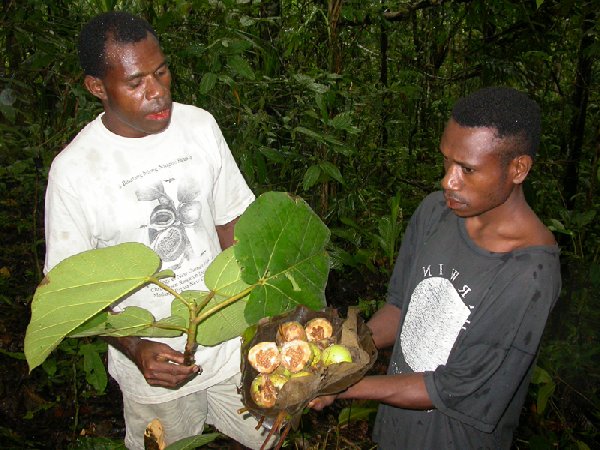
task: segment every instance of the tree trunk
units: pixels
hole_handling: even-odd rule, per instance
[[[567,209],[572,210],[575,205],[575,196],[578,192],[579,176],[579,167],[582,151],[589,94],[589,90],[592,80],[592,48],[595,39],[592,30],[598,14],[587,4],[587,9],[583,14],[581,29],[581,39],[578,52],[578,58],[576,71],[575,88],[572,98],[572,104],[574,113],[569,128],[569,137],[565,154],[567,159],[563,183],[563,189]]]
[[[260,38],[266,43],[271,43],[276,42],[281,30],[281,21],[277,21],[277,23],[270,21],[261,21],[259,28]],[[260,3],[260,18],[264,19],[281,17],[282,12],[280,0],[269,0]],[[277,59],[268,52],[260,54],[260,65],[268,76],[276,76],[279,69]]]
[[[329,41],[329,70],[333,73],[340,74],[342,70],[342,55],[339,41],[338,30],[338,26],[343,0],[329,0],[328,5]],[[320,186],[320,200],[319,211],[322,217],[326,215],[329,209],[330,189],[335,195],[335,185],[326,180]],[[321,147],[320,161],[328,161],[329,157],[326,144]],[[330,110],[329,115],[333,116],[334,112]],[[332,162],[335,164],[335,158]]]
[[[388,38],[386,25],[385,21],[381,21],[380,28],[380,81],[383,88],[388,87]],[[387,146],[388,142],[388,136],[386,124],[387,122],[388,110],[386,106],[387,102],[387,95],[384,88],[381,103],[381,136],[380,145],[383,147]],[[385,5],[385,0],[382,0],[382,5]]]
[[[15,13],[16,3],[15,1],[7,0],[3,0],[2,7],[4,22],[3,30],[5,46],[4,50],[6,59],[3,62],[3,66],[0,72],[0,76],[8,78],[14,75],[21,62],[20,46],[17,44],[15,36],[15,27],[11,25]]]
[[[570,123],[568,136],[564,153],[566,157],[566,164],[563,182],[563,189],[566,209],[571,210],[575,209],[579,182],[579,166],[582,155],[586,117],[589,95],[589,87],[592,80],[592,54],[591,49],[594,44],[594,36],[592,32],[598,14],[587,3],[582,13],[581,36],[578,53],[574,92],[572,98],[572,108],[574,112]],[[580,273],[570,264],[562,264],[562,277],[564,281],[564,293],[563,298],[567,300],[573,298],[580,287]],[[569,301],[558,302],[553,312],[549,328],[554,336],[558,337],[565,336],[568,331],[563,325],[563,320],[570,308]],[[576,251],[569,237],[561,234],[557,237],[559,246]]]

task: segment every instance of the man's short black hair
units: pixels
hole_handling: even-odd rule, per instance
[[[540,143],[541,124],[540,111],[538,104],[523,93],[515,89],[506,87],[487,87],[476,91],[469,95],[458,100],[452,110],[452,118],[460,125],[466,127],[487,127],[496,129],[498,138],[507,139],[512,142],[508,149],[501,157],[505,164],[517,156],[525,154],[534,158]]]
[[[149,33],[158,39],[156,33],[149,23],[143,19],[126,12],[111,11],[97,15],[84,26],[79,37],[79,58],[81,66],[85,74],[100,78],[104,76],[106,71],[105,54],[106,42],[110,39],[119,44],[135,43],[145,39]]]

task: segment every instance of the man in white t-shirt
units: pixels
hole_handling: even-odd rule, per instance
[[[126,242],[141,242],[153,248],[162,259],[162,269],[172,269],[177,277],[166,282],[176,290],[206,290],[203,280],[204,271],[217,254],[234,243],[233,228],[238,217],[254,199],[238,168],[215,120],[208,112],[193,106],[172,102],[170,90],[171,76],[155,32],[146,21],[126,13],[112,12],[98,15],[83,28],[79,42],[80,61],[85,74],[85,86],[90,93],[101,100],[104,112],[88,124],[54,160],[50,171],[46,199],[46,272],[62,260],[76,253]],[[250,448],[259,448],[267,435],[254,418],[237,412],[242,406],[238,392],[240,364],[240,339],[234,339],[213,347],[198,347],[194,366],[183,365],[184,336],[178,338],[152,339],[129,337],[109,339],[109,372],[118,382],[123,394],[126,431],[125,443],[129,449],[143,449],[143,434],[147,424],[157,417],[162,421],[168,443],[201,433],[206,422]],[[146,287],[112,307],[116,312],[133,304],[148,309],[158,320],[170,314],[170,295],[155,287]]]

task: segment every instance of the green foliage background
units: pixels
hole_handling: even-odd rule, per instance
[[[43,273],[43,198],[47,173],[52,159],[101,108],[84,90],[76,54],[76,38],[83,23],[98,12],[116,9],[142,14],[156,27],[174,75],[174,99],[201,106],[215,115],[248,182],[257,194],[271,190],[288,191],[304,197],[332,230],[330,302],[361,303],[367,311],[381,299],[405,225],[422,197],[437,188],[443,168],[437,145],[451,106],[458,97],[484,85],[509,85],[523,90],[539,102],[543,112],[543,137],[538,159],[526,187],[533,208],[558,237],[562,248],[564,291],[548,326],[538,365],[550,376],[533,385],[516,442],[521,448],[583,448],[597,444],[600,411],[598,353],[600,269],[600,166],[599,13],[598,2],[578,0],[421,1],[297,0],[261,1],[207,0],[7,0],[2,3],[0,34],[0,205],[0,310],[2,317],[0,359],[19,359],[30,298]],[[64,343],[60,357],[25,382],[33,387],[71,382],[75,397],[94,394],[80,378],[67,377],[62,366],[76,367],[82,356],[96,353]],[[54,406],[55,398],[27,408],[31,416]],[[352,286],[354,291],[345,291],[339,286]]]

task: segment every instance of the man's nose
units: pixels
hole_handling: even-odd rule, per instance
[[[446,169],[445,174],[441,182],[441,185],[444,190],[459,190],[461,182],[460,181],[460,167],[452,165]]]
[[[162,97],[169,91],[169,87],[156,77],[154,76],[150,76],[147,82],[146,97],[149,100]]]

